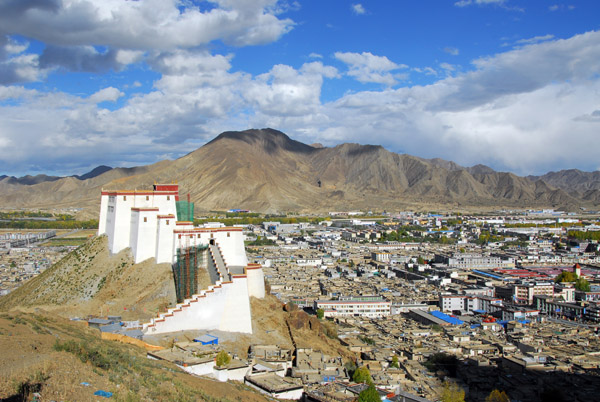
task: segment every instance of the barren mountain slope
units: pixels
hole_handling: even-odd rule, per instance
[[[79,180],[73,177],[26,186],[10,183],[6,178],[0,181],[0,206],[4,208],[37,207],[85,207],[96,217],[101,189],[142,189],[151,187],[154,182],[178,182],[183,196],[189,192],[199,211],[243,208],[263,212],[304,211],[327,211],[341,209],[403,208],[407,206],[448,205],[503,207],[543,206],[573,209],[581,205],[597,205],[599,201],[594,174],[577,171],[573,173],[582,180],[589,179],[590,184],[577,184],[582,191],[564,190],[568,179],[557,181],[564,188],[556,188],[538,177],[524,178],[511,173],[497,172],[481,164],[467,169],[452,162],[439,159],[428,160],[408,155],[399,155],[373,145],[343,144],[331,148],[313,147],[291,139],[281,132],[271,129],[223,133],[202,147],[174,161],[163,161],[149,166],[127,169],[114,169],[87,180]]]

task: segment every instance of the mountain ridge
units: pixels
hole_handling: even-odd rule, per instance
[[[147,188],[156,182],[179,182],[182,193],[189,193],[199,211],[241,208],[262,212],[323,211],[342,209],[384,209],[419,208],[435,205],[451,208],[484,207],[551,207],[571,210],[600,204],[600,172],[563,171],[539,176],[522,177],[509,172],[497,172],[485,165],[466,167],[439,158],[425,159],[410,155],[393,153],[378,145],[340,144],[333,147],[314,147],[292,139],[278,130],[266,128],[223,132],[201,147],[180,158],[132,168],[101,169],[86,179],[70,177],[28,185],[15,184],[5,178],[0,180],[0,206],[6,208],[20,201],[26,207],[84,207],[97,214],[100,189],[122,189]],[[577,178],[570,187],[568,181]]]

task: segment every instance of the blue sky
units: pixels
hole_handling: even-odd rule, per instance
[[[524,175],[570,168],[598,170],[598,133],[600,126],[600,5],[597,1],[485,0],[320,1],[226,0],[211,2],[164,0],[6,0],[0,4],[0,174],[81,174],[98,165],[131,166],[177,158],[211,140],[222,131],[269,127],[281,130],[299,141],[333,146],[345,142],[379,144],[394,152],[451,160],[468,167],[479,163]]]

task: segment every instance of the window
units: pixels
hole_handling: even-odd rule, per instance
[[[123,196],[123,200],[125,201],[126,200],[126,196]]]
[[[171,200],[170,199],[170,197],[168,194],[167,196],[167,201]]]
[[[147,222],[147,217],[144,217],[143,220],[143,222]]]
[[[227,232],[227,237],[230,237],[230,232]]]
[[[169,220],[166,220],[166,225],[169,225]]]
[[[147,195],[146,197],[146,201],[149,201],[149,196]]]

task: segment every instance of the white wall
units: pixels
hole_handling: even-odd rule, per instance
[[[246,268],[247,277],[248,285],[248,293],[250,297],[265,298],[264,274],[262,268],[259,264],[249,264]]]
[[[130,245],[134,258],[134,262],[137,264],[147,259],[155,257],[156,253],[156,242],[158,220],[157,217],[159,211],[158,208],[133,208],[131,211],[131,222]]]
[[[155,256],[157,264],[164,263],[174,263],[174,246],[173,248],[174,238],[173,231],[176,225],[175,224],[176,220],[175,215],[159,215],[157,218],[158,222],[157,225],[156,248],[156,254]]]
[[[215,329],[234,332],[252,333],[251,316],[246,277],[234,278],[233,282],[226,282],[219,286],[209,287],[210,291],[201,291],[201,295],[196,295],[171,309],[165,314],[160,314],[159,318],[153,320],[150,324],[154,323],[154,327],[145,324],[146,333],[155,334],[188,330],[206,330]],[[189,305],[189,307],[182,307],[182,305]]]
[[[106,223],[108,208],[108,194],[103,193],[101,196],[100,212],[99,221],[98,235],[101,235],[106,233]]]

